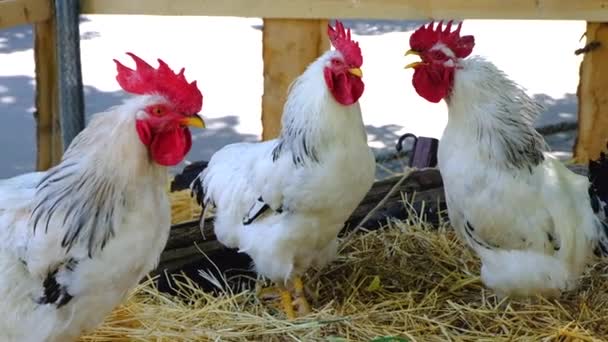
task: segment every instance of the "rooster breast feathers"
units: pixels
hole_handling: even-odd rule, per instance
[[[373,156],[368,147],[336,151],[330,150],[320,153],[318,162],[307,161],[300,165],[294,158],[292,151],[287,149],[278,154],[280,139],[259,143],[240,143],[227,146],[213,155],[208,166],[195,181],[193,191],[203,191],[206,205],[214,204],[216,208],[214,230],[218,240],[229,248],[237,248],[251,256],[259,273],[275,281],[285,279],[292,275],[305,271],[311,264],[322,266],[334,257],[336,249],[335,240],[345,221],[365,195],[373,183],[375,167]],[[342,173],[346,169],[349,175]]]
[[[598,242],[600,223],[592,210],[587,190],[589,183],[585,177],[573,173],[549,154],[545,154],[545,160],[530,172],[526,170],[513,174],[492,170],[487,168],[465,171],[470,179],[465,178],[464,174],[448,172],[444,166],[442,173],[447,184],[446,191],[450,219],[456,230],[480,256],[483,264],[482,277],[484,284],[503,294],[528,295],[537,291],[548,294],[555,289],[565,290],[574,287],[577,279],[595,248],[599,248]]]
[[[283,180],[289,177],[289,170],[273,162],[272,153],[277,143],[276,139],[267,142],[257,143],[237,143],[226,146],[213,155],[207,167],[196,179],[194,191],[198,191],[203,194],[205,205],[214,204],[218,209],[216,215],[216,228],[224,223],[229,226],[238,226],[247,220],[245,216],[256,203],[263,202],[264,210],[269,209],[276,211],[281,211],[283,199],[282,188]],[[232,247],[236,247],[234,239],[228,239],[231,241],[221,241]],[[252,217],[256,217],[256,213],[252,213]],[[216,234],[222,235],[216,229]],[[261,210],[257,215],[262,214]]]
[[[226,146],[212,156],[208,166],[201,174],[197,180],[202,186],[201,190],[204,194],[204,200],[206,204],[212,203],[217,207],[215,228],[218,239],[222,237],[222,226],[238,227],[249,224],[271,213],[281,214],[285,211],[294,211],[306,213],[317,208],[322,204],[307,200],[312,191],[319,190],[307,189],[306,186],[319,171],[319,165],[301,165],[294,160],[291,151],[278,151],[281,143],[279,139],[258,143],[239,143]],[[237,235],[222,242],[233,247],[237,246]]]
[[[8,179],[0,181],[0,230],[1,237],[0,248],[15,251],[21,258],[24,255],[29,237],[31,233],[27,226],[32,200],[36,193],[36,187],[45,174],[44,172],[26,173],[25,174]]]

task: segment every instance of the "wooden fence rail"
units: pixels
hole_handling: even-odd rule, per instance
[[[0,0],[0,29],[25,24],[31,24],[46,21],[52,16],[52,2],[49,0]]]
[[[457,18],[478,19],[558,19],[600,21],[608,19],[608,1],[595,0],[430,0],[221,0],[82,0],[84,14],[138,14],[159,15],[224,16],[255,17],[279,19],[289,18],[300,19],[351,18],[368,19],[406,19]]]

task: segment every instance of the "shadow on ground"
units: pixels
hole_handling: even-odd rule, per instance
[[[351,28],[352,33],[359,35],[377,35],[394,32],[406,32],[411,31],[417,28],[428,21],[398,20],[379,20],[357,19],[340,19],[346,27]],[[263,24],[261,25],[253,25],[252,27],[258,30],[262,30]]]
[[[553,123],[563,121],[577,121],[577,110],[578,100],[576,94],[568,93],[561,98],[553,98],[545,94],[537,94],[533,96],[534,99],[545,107],[545,111],[541,115],[537,122],[536,126],[541,126],[547,123]]]
[[[214,152],[228,144],[239,142],[252,142],[259,141],[259,136],[250,134],[241,134],[234,129],[239,123],[239,117],[235,115],[228,115],[224,116],[205,119],[207,129],[192,129],[193,146],[190,152],[186,158],[186,162],[182,163],[171,170],[172,173],[178,173],[189,162],[204,160],[208,161]]]
[[[0,77],[0,118],[3,122],[0,126],[0,156],[3,160],[0,164],[0,179],[9,177],[34,170],[36,159],[36,130],[34,116],[34,81],[31,77],[23,76],[10,76],[8,77]],[[238,133],[235,128],[240,123],[237,115],[227,115],[225,116],[206,120],[209,129],[203,130],[193,130],[193,147],[186,160],[208,160],[213,153],[226,144],[243,141],[258,141],[258,136]],[[102,112],[112,106],[120,104],[131,96],[121,91],[111,92],[105,92],[90,86],[84,86],[86,120],[89,121],[92,114]],[[181,170],[183,164],[176,167]]]
[[[0,53],[8,53],[19,52],[33,49],[34,40],[33,27],[32,25],[22,25],[0,30]],[[81,31],[81,40],[86,40],[93,39],[100,36],[99,32],[91,31]],[[81,24],[90,20],[83,16],[79,19]]]
[[[33,33],[31,25],[22,25],[0,30],[0,53],[10,53],[24,51],[29,50],[33,48]]]
[[[349,27],[354,34],[361,35],[377,35],[395,32],[406,32],[415,30],[428,21],[410,20],[360,20],[344,19],[342,21],[346,27]]]
[[[36,151],[34,111],[34,79],[26,76],[0,77],[0,113],[3,123],[0,127],[0,141],[2,162],[0,166],[0,179],[35,170]],[[226,144],[244,141],[255,141],[259,139],[257,135],[241,134],[236,130],[240,120],[236,113],[221,113],[221,116],[211,114],[212,118],[207,120],[208,128],[204,130],[193,130],[193,148],[187,157],[187,161],[208,160],[213,153]],[[537,126],[564,121],[575,121],[577,116],[577,97],[573,94],[566,94],[561,98],[553,98],[545,94],[537,94],[533,97],[545,106],[546,110],[537,122]],[[84,90],[85,94],[85,110],[88,119],[90,114],[103,111],[121,102],[129,96],[121,91],[105,92],[87,85]],[[381,126],[365,126],[371,142],[379,143],[387,148],[376,149],[376,152],[394,151],[395,144],[403,127],[395,123]],[[565,132],[546,137],[553,151],[572,151],[575,132]],[[25,46],[17,43],[12,47],[21,48]],[[177,165],[176,169],[181,169],[183,165]]]
[[[553,98],[545,94],[536,94],[532,97],[538,102],[544,106],[545,110],[539,117],[536,122],[535,126],[540,127],[561,122],[573,122],[577,120],[577,98],[575,94],[568,93],[561,98]],[[374,149],[376,153],[389,149],[394,151],[394,147],[400,135],[397,133],[405,127],[395,124],[389,124],[381,126],[374,126],[368,125],[366,128],[370,142],[380,143],[387,147],[382,149]],[[576,132],[566,131],[547,136],[546,138],[553,151],[565,151],[570,152],[573,147]],[[398,121],[397,117],[394,121]]]

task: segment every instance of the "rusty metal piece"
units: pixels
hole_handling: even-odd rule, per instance
[[[417,137],[411,133],[407,133],[400,137],[396,146],[396,150],[400,153],[403,149],[403,143],[407,138],[412,138],[414,141],[409,162],[409,167],[423,168],[430,167],[435,167],[437,164],[437,155],[439,140],[434,138],[426,137]]]

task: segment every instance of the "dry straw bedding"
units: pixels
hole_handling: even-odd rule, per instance
[[[258,299],[253,288],[234,293],[227,290],[215,295],[203,292],[189,279],[179,278],[181,297],[174,297],[158,292],[150,281],[139,286],[120,307],[113,312],[99,329],[80,340],[85,341],[397,341],[608,341],[608,267],[605,263],[593,266],[583,280],[580,288],[555,300],[539,298],[524,300],[506,299],[499,301],[492,292],[483,287],[479,279],[479,263],[472,253],[461,244],[447,224],[435,230],[418,219],[408,222],[388,222],[385,229],[357,235],[346,242],[338,260],[324,269],[310,271],[305,278],[314,310],[313,314],[288,322],[273,306]],[[174,221],[181,221],[199,215],[186,193],[173,194]]]

